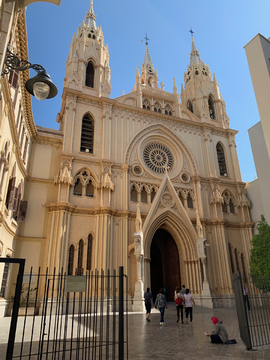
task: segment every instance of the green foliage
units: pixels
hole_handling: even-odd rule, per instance
[[[258,288],[264,291],[270,291],[270,286],[269,282],[270,276],[270,227],[265,219],[263,215],[261,215],[261,221],[257,224],[258,234],[254,236],[251,242],[252,247],[251,251],[250,264],[250,269],[253,282]]]

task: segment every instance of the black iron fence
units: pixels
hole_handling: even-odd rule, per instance
[[[237,311],[241,337],[246,345],[248,349],[259,346],[270,344],[270,279],[262,276],[253,276],[242,278],[239,271],[233,278],[236,301]]]
[[[7,351],[6,360],[17,359],[27,359],[34,360],[48,359],[52,360],[67,359],[73,360],[112,359],[128,359],[128,279],[123,272],[123,267],[119,267],[119,274],[114,271],[90,272],[80,276],[69,276],[62,272],[57,274],[55,270],[53,274],[41,274],[39,269],[38,274],[33,274],[32,270],[27,276],[28,283],[23,285],[21,295],[19,313],[24,313],[23,317],[17,317],[17,330],[13,352]]]

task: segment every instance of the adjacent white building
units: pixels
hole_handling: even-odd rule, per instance
[[[262,213],[270,225],[270,194],[269,190],[270,168],[270,105],[269,97],[270,91],[270,41],[260,34],[257,34],[245,47],[249,68],[261,120],[248,130],[256,169],[258,178],[247,185],[248,196],[252,203],[251,214],[251,218],[256,224],[261,218]]]

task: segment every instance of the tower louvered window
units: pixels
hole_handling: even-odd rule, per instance
[[[86,77],[85,84],[88,88],[89,87],[93,88],[94,86],[94,65],[90,62],[89,62],[86,69]]]
[[[222,176],[227,176],[226,162],[225,159],[224,150],[221,144],[219,142],[216,146],[217,155],[219,168],[220,174]]]
[[[189,110],[190,111],[193,113],[193,106],[191,101],[189,100],[187,104],[187,107]]]
[[[81,141],[81,145],[80,150],[83,152],[89,153],[93,153],[94,130],[94,121],[91,115],[90,114],[86,114],[83,118],[82,123]]]
[[[211,119],[215,119],[214,103],[212,98],[210,96],[208,100],[209,111],[209,115]]]

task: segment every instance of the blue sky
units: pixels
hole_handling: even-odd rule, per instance
[[[166,91],[172,91],[174,76],[179,93],[188,62],[191,45],[190,26],[193,30],[195,42],[203,61],[209,64],[211,72],[216,74],[222,96],[226,103],[231,128],[238,130],[237,141],[237,148],[243,181],[253,181],[256,174],[247,130],[260,120],[244,50],[244,46],[259,32],[266,37],[270,36],[269,26],[270,0],[264,0],[240,0],[228,0],[224,1],[210,0],[135,0],[94,0],[94,9],[97,16],[97,25],[102,26],[105,42],[109,46],[112,89],[111,98],[119,97],[124,89],[126,94],[131,91],[135,83],[136,65],[141,68],[145,51],[143,39],[146,32],[150,38],[149,47],[154,65],[159,74],[159,82],[164,81]],[[90,0],[62,0],[60,7],[45,2],[35,3],[28,6],[26,13],[30,62],[43,65],[60,91],[56,98],[40,102],[33,97],[32,100],[34,119],[37,125],[58,129],[56,118],[61,106],[61,100],[66,61],[73,34],[81,23],[89,7]]]

